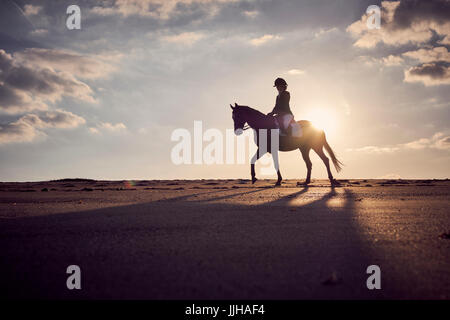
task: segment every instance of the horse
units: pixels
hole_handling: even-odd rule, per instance
[[[312,164],[309,155],[311,149],[313,149],[325,164],[330,182],[332,186],[340,184],[334,179],[330,169],[329,160],[323,150],[324,147],[332,161],[337,172],[341,171],[343,163],[338,160],[333,150],[327,142],[324,131],[314,127],[310,121],[304,120],[297,121],[301,128],[302,133],[301,137],[276,135],[279,140],[277,150],[267,149],[267,145],[272,146],[271,139],[273,136],[273,132],[278,132],[278,127],[274,117],[266,115],[259,111],[246,106],[242,106],[235,103],[234,107],[230,104],[232,111],[232,118],[234,122],[234,130],[236,135],[240,134],[245,130],[250,128],[254,129],[255,139],[257,150],[251,161],[251,169],[252,185],[257,181],[255,170],[255,162],[267,152],[272,154],[273,159],[278,178],[275,186],[281,186],[282,178],[279,168],[278,161],[278,151],[286,152],[299,149],[305,162],[307,169],[307,175],[303,185],[309,185],[311,178]],[[260,145],[260,137],[264,137],[264,131],[261,129],[266,129],[267,135],[264,142],[266,145]],[[244,127],[247,123],[248,127]]]

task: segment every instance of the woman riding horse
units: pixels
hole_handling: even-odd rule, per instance
[[[271,153],[273,158],[278,177],[276,184],[277,186],[281,185],[282,177],[279,169],[278,160],[278,151],[285,151],[300,150],[307,167],[307,176],[304,184],[310,184],[312,165],[309,155],[311,148],[315,151],[325,164],[330,182],[333,185],[339,184],[333,177],[330,167],[328,158],[325,154],[323,148],[327,151],[338,173],[341,169],[342,163],[338,160],[326,139],[324,131],[316,128],[308,121],[302,120],[298,122],[298,126],[303,128],[301,137],[291,136],[281,136],[275,135],[274,138],[278,140],[276,149],[266,147],[272,145],[272,130],[277,128],[273,117],[264,114],[247,106],[242,106],[235,104],[234,106],[230,105],[232,112],[232,116],[234,123],[234,129],[236,134],[242,134],[246,124],[255,131],[255,142],[258,148],[251,161],[251,171],[252,183],[257,182],[255,171],[255,162],[267,152]],[[260,131],[268,135],[266,139],[260,140]],[[262,142],[262,148],[260,148]]]
[[[281,78],[277,78],[274,83],[274,87],[276,87],[279,93],[276,98],[276,102],[275,106],[272,111],[267,115],[272,117],[274,114],[279,125],[281,133],[287,135],[287,130],[291,122],[293,121],[294,117],[289,105],[290,98],[290,94],[287,90],[287,82]]]

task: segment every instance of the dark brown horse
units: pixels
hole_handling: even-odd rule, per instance
[[[282,177],[279,169],[278,160],[278,151],[290,151],[299,149],[306,164],[307,170],[307,176],[304,184],[310,184],[312,165],[309,155],[310,150],[313,149],[323,161],[327,169],[329,179],[332,185],[339,183],[334,179],[330,169],[329,160],[323,150],[324,147],[331,158],[337,172],[341,170],[342,163],[338,160],[329,144],[327,143],[324,131],[316,128],[308,121],[304,120],[298,121],[303,133],[300,137],[273,135],[279,131],[269,129],[278,129],[273,116],[268,116],[258,111],[247,106],[240,106],[235,103],[234,107],[230,104],[232,110],[232,116],[234,123],[234,130],[237,135],[242,134],[246,123],[251,128],[255,130],[255,142],[258,148],[255,154],[251,160],[251,171],[252,183],[255,183],[257,179],[255,173],[255,162],[267,152],[271,153],[274,161],[275,168],[277,171],[278,179],[275,186],[281,185]],[[271,137],[279,138],[277,148],[266,148],[272,145]],[[262,144],[260,141],[262,136],[264,140]]]

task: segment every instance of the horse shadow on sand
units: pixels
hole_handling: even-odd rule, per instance
[[[185,190],[183,195],[145,203],[76,212],[6,220],[0,226],[0,242],[3,252],[0,267],[2,274],[2,295],[8,298],[109,299],[347,299],[380,298],[380,290],[366,290],[366,268],[371,264],[357,221],[354,195],[350,190],[343,188],[296,188],[278,189],[262,187],[245,191],[241,188],[213,191]],[[79,265],[82,273],[82,290],[66,290],[66,268],[70,265]]]

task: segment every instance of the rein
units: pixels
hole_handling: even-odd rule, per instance
[[[256,110],[250,108],[246,106],[241,106],[246,108],[248,108],[243,110],[245,113],[245,118],[248,118],[250,116],[248,111],[253,111],[255,113],[260,113]],[[248,123],[243,126],[242,130],[247,130],[251,128],[252,128]],[[263,114],[261,112],[261,116],[262,115],[265,115]]]

